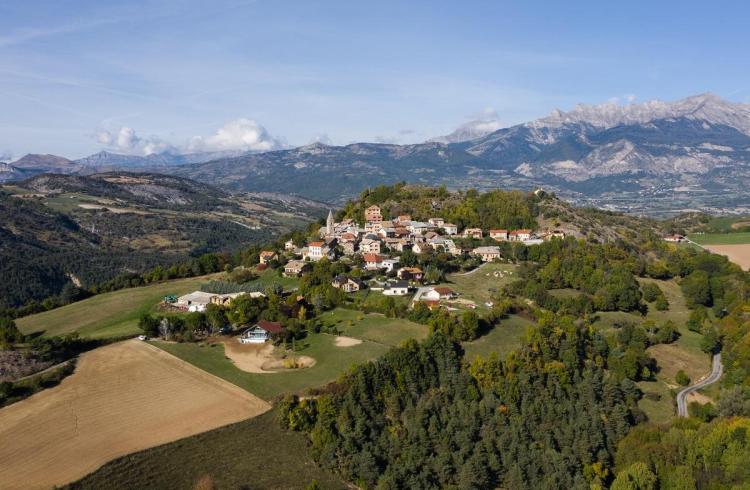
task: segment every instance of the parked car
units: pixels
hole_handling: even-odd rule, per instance
[[[148,339],[146,335],[139,335],[137,338],[142,341],[146,341]]]

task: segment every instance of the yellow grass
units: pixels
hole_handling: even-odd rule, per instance
[[[207,373],[144,342],[132,340],[100,348],[83,355],[74,374],[65,379],[62,384],[0,410],[0,487],[12,489],[48,488],[73,481],[93,471],[111,459],[252,417],[269,410],[269,404],[234,385]]]

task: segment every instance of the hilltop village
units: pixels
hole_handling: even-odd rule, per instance
[[[318,235],[301,244],[289,238],[279,250],[268,249],[260,251],[255,271],[261,273],[270,268],[278,269],[284,278],[300,278],[311,271],[315,263],[324,260],[345,265],[349,272],[334,274],[329,285],[346,294],[355,293],[366,288],[383,295],[401,297],[414,295],[409,307],[420,303],[431,309],[443,307],[450,311],[461,309],[477,309],[477,303],[459,297],[459,293],[448,287],[429,286],[439,283],[449,271],[432,264],[423,269],[417,266],[416,256],[430,254],[446,254],[449,261],[460,262],[468,275],[484,263],[504,260],[501,246],[522,247],[541,244],[546,241],[565,238],[565,231],[554,229],[537,232],[531,229],[483,229],[475,227],[462,228],[437,216],[429,218],[426,222],[414,220],[408,215],[400,215],[393,219],[384,219],[380,206],[370,205],[364,212],[364,223],[358,223],[349,218],[336,221],[330,210],[324,225],[319,228]],[[244,295],[253,298],[265,297],[263,292],[212,293],[197,291],[186,295],[167,300],[177,309],[192,312],[205,312],[209,304],[229,308],[235,298]],[[280,329],[279,325],[255,324],[240,338],[241,342],[264,342]],[[482,306],[493,307],[492,301],[488,301]],[[258,332],[265,327],[265,334]],[[506,271],[510,277],[514,271]]]

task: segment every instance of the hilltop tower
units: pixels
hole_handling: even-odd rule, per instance
[[[332,214],[332,210],[329,209],[329,213],[326,222],[326,229],[327,235],[332,236],[334,233],[334,219]]]

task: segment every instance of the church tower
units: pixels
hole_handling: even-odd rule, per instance
[[[327,235],[332,236],[334,233],[334,219],[332,214],[332,210],[329,209],[329,212],[326,223],[326,229]]]

